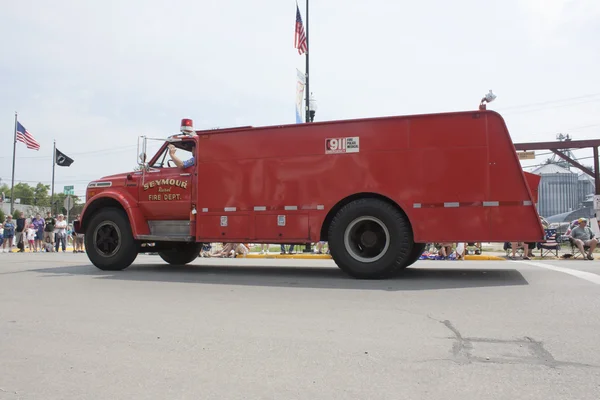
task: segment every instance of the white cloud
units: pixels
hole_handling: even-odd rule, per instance
[[[597,24],[600,13],[600,3],[596,0],[521,0],[520,4],[527,14],[527,25],[532,38],[536,41],[538,45],[550,45],[554,44],[567,45],[571,44],[571,39],[576,38],[578,33],[581,34],[582,28],[591,23]]]

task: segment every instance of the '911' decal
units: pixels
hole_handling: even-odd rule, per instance
[[[359,137],[349,137],[345,138],[332,138],[326,139],[325,144],[325,154],[353,153],[359,152]]]

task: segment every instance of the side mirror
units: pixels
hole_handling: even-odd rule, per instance
[[[138,165],[142,166],[146,166],[146,153],[147,137],[145,136],[141,136],[138,138],[137,149],[137,153],[139,154],[138,159]]]

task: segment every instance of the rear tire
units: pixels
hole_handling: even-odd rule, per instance
[[[199,255],[202,248],[202,243],[178,243],[173,245],[173,248],[169,250],[158,252],[159,256],[166,262],[172,265],[184,265],[189,263],[195,260]]]
[[[408,256],[408,261],[405,267],[405,268],[413,264],[417,261],[419,260],[425,249],[426,245],[426,243],[414,243],[413,248],[411,251],[409,258]]]
[[[394,206],[382,200],[367,198],[353,201],[342,208],[332,220],[328,234],[332,256],[339,268],[354,278],[365,279],[382,279],[392,277],[408,265],[413,247],[413,239],[412,230],[406,216]]]
[[[91,262],[99,269],[109,271],[116,271],[125,269],[133,263],[137,256],[137,247],[133,236],[128,218],[124,211],[116,208],[105,208],[93,215],[89,223],[84,236],[86,252]]]

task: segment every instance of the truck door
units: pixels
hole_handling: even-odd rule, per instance
[[[152,234],[168,235],[177,231],[182,233],[189,234],[189,221],[193,192],[192,188],[195,174],[196,163],[186,168],[180,168],[176,166],[169,156],[167,144],[165,144],[155,159],[151,162],[149,170],[145,172],[141,178],[142,182],[139,186],[139,207],[148,220]],[[177,148],[176,156],[183,161],[189,161],[194,156],[194,140],[171,143]]]

